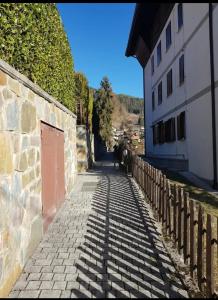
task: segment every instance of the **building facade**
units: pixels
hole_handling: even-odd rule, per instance
[[[218,128],[218,10],[218,4],[200,3],[178,3],[174,4],[137,4],[125,56],[136,56],[143,69],[144,89],[146,144],[146,156],[164,161],[168,166],[175,165],[180,169],[187,170],[208,181],[216,186],[217,180],[217,158],[218,140],[217,136]]]

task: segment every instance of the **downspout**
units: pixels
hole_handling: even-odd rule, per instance
[[[216,120],[215,101],[215,91],[214,72],[214,56],[213,37],[213,8],[212,3],[209,3],[209,33],[210,53],[210,63],[211,83],[211,96],[212,116],[212,135],[213,155],[213,188],[217,190],[217,156],[216,137]]]
[[[143,109],[144,113],[144,155],[146,158],[146,140],[145,135],[146,137],[145,133],[146,127],[145,128],[146,123],[145,116],[145,82],[144,69],[142,65],[143,75],[143,91],[144,107],[144,111]],[[137,56],[135,55],[133,55],[131,56],[137,59]]]
[[[144,106],[144,155],[146,158],[146,133],[145,135],[146,131],[146,123],[145,114],[146,116],[145,111],[145,81],[144,68],[142,68],[143,72],[143,90]]]

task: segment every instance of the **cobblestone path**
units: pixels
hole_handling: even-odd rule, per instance
[[[42,297],[57,298],[94,298],[98,297],[105,298],[125,297],[138,298],[159,298],[163,297],[174,298],[188,297],[187,292],[180,281],[161,241],[160,236],[148,205],[143,199],[135,181],[130,177],[125,176],[108,165],[96,168],[88,174],[79,175],[70,199],[66,200],[38,247],[27,263],[22,274],[8,297],[23,298],[27,297],[34,298]]]

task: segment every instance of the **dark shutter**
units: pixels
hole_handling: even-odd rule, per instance
[[[153,145],[157,144],[156,143],[156,138],[155,125],[152,126],[153,140]]]
[[[182,27],[183,23],[183,8],[182,3],[179,3],[178,6],[178,29],[180,29]]]
[[[167,95],[168,97],[171,93],[172,95],[172,88],[173,90],[172,85],[172,68],[167,74]]]
[[[178,140],[185,139],[186,137],[186,133],[185,118],[185,111],[184,111],[178,116],[177,117],[177,136]]]
[[[160,64],[162,58],[161,49],[161,41],[160,41],[157,47],[157,65],[159,65],[159,62]]]
[[[155,108],[155,94],[153,90],[152,95],[152,109],[154,112]]]
[[[154,54],[151,58],[151,74],[155,73],[154,72]]]
[[[179,60],[179,78],[180,86],[184,81],[184,55],[182,55]]]
[[[158,86],[158,104],[160,105],[162,102],[162,81],[161,81]]]
[[[166,29],[166,50],[169,48],[172,42],[171,33],[171,23],[170,21]]]
[[[180,127],[180,115],[178,115],[177,118],[177,139],[180,140],[180,135],[181,137],[180,130],[181,130]]]
[[[172,118],[171,121],[171,140],[172,142],[175,141],[176,137],[175,132],[175,118]]]

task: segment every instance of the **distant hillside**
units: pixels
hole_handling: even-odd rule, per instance
[[[126,108],[129,113],[140,114],[142,114],[143,116],[144,108],[144,102],[142,98],[139,98],[127,95],[122,94],[118,94],[116,95],[121,104],[123,104]]]
[[[144,101],[142,98],[138,98],[136,97],[123,94],[115,94],[114,92],[114,96],[118,99],[120,103],[124,105],[128,113],[131,113],[139,115],[143,115],[144,113]],[[91,88],[95,93],[96,91],[96,89],[92,88]]]
[[[144,104],[143,99],[127,95],[121,94],[117,94],[113,93],[113,95],[112,99],[114,110],[113,108],[112,119],[112,126],[118,129],[125,129],[130,128],[134,125],[139,124],[143,125],[143,117],[144,113],[143,102]],[[94,100],[95,98],[95,94],[97,90],[93,88],[91,88],[94,92]]]

